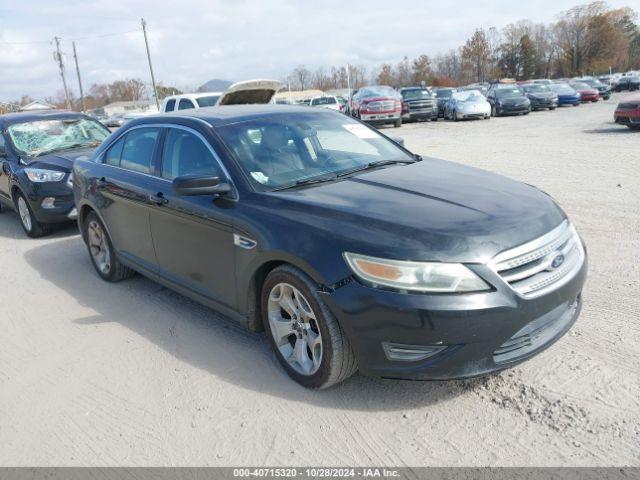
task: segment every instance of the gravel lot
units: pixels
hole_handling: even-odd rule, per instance
[[[462,382],[407,382],[354,377],[336,388],[320,392],[306,391],[287,378],[261,335],[245,332],[191,301],[139,276],[117,285],[106,285],[94,273],[83,245],[74,228],[66,228],[45,239],[29,240],[24,236],[14,213],[0,215],[0,283],[3,287],[0,316],[0,465],[374,465],[572,465],[640,465],[640,134],[611,123],[616,102],[625,95],[615,94],[609,102],[484,121],[421,123],[384,131],[405,138],[407,146],[417,152],[491,170],[536,185],[554,196],[570,216],[589,246],[590,270],[582,316],[571,332],[546,352],[518,367],[489,378]]]

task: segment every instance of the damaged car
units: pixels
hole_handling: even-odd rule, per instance
[[[72,188],[72,162],[77,159],[88,159],[110,132],[103,124],[85,114],[50,110],[38,112],[24,112],[0,115],[0,211],[9,208],[14,209],[19,215],[21,224],[26,234],[31,237],[38,237],[48,234],[54,225],[75,220],[77,213],[74,202]]]
[[[108,283],[122,281],[137,272],[213,308],[253,331],[262,331],[287,375],[305,387],[318,389],[337,384],[357,372],[380,377],[414,379],[447,379],[473,377],[511,367],[543,351],[566,333],[578,318],[587,271],[586,249],[566,214],[549,195],[530,185],[475,168],[413,154],[372,127],[332,110],[280,105],[243,105],[190,111],[188,115],[159,115],[130,121],[100,146],[93,158],[75,161],[73,186],[80,230],[96,274]]]

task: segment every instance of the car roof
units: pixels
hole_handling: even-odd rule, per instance
[[[85,114],[77,112],[51,109],[53,110],[43,110],[18,112],[0,115],[0,126],[6,127],[13,124],[34,121],[50,119],[81,118],[89,118]]]
[[[203,121],[214,127],[226,125],[274,115],[280,115],[294,113],[312,113],[316,115],[326,114],[323,112],[318,112],[317,109],[304,105],[260,104],[249,104],[245,105],[235,105],[217,106],[185,110],[160,114],[154,114],[133,120],[127,124],[132,126],[147,123],[170,122],[174,119],[194,119],[198,121]],[[332,114],[328,110],[327,114]],[[336,113],[338,116],[343,114]]]

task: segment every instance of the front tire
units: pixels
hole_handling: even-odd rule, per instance
[[[83,236],[85,240],[93,266],[98,274],[103,280],[114,283],[121,281],[132,276],[136,272],[120,263],[116,257],[112,242],[105,227],[102,222],[94,212],[90,212],[87,216],[83,223]]]
[[[393,122],[393,124],[394,128],[398,128],[401,127],[402,123],[402,119],[400,118]]]
[[[357,363],[351,346],[344,332],[317,292],[317,285],[305,274],[297,268],[285,265],[274,269],[267,277],[262,288],[261,301],[261,311],[267,337],[280,363],[291,378],[306,388],[319,389],[327,388],[348,378],[357,371]]]
[[[42,223],[37,220],[25,196],[21,192],[17,192],[15,198],[15,208],[19,215],[22,227],[27,235],[32,238],[38,238],[46,235],[50,233],[50,226]]]

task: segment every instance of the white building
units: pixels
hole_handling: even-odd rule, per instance
[[[157,113],[158,111],[155,101],[151,100],[140,100],[136,101],[120,101],[111,103],[100,108],[95,109],[90,112],[94,115],[100,115],[109,117],[115,115],[123,115],[135,113]]]
[[[49,110],[57,108],[55,106],[43,101],[34,101],[27,104],[25,105],[20,108],[21,111]]]

